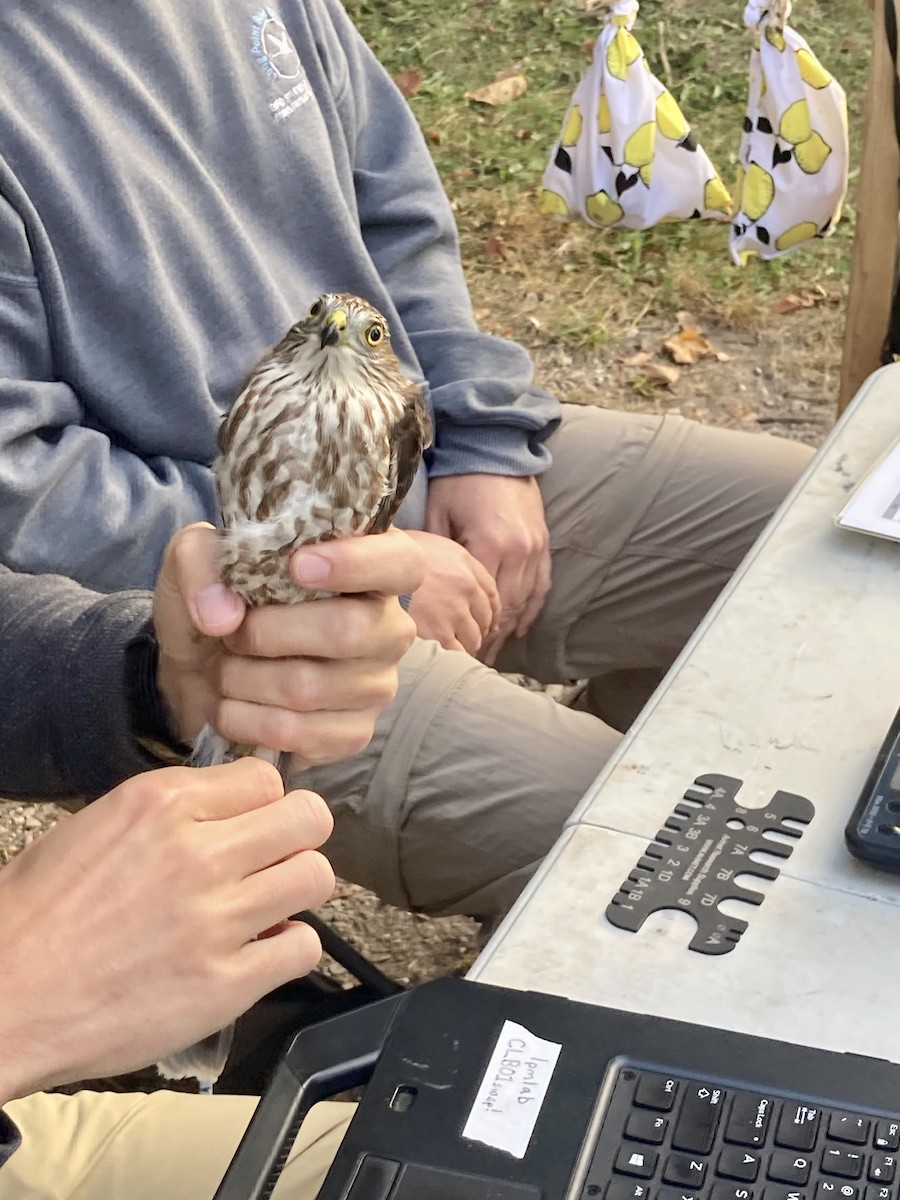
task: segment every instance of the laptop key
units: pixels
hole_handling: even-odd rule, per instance
[[[776,1130],[775,1139],[777,1145],[798,1150],[810,1150],[814,1148],[820,1121],[820,1112],[819,1107],[785,1101]]]
[[[673,1108],[678,1090],[678,1083],[673,1079],[660,1075],[644,1074],[640,1078],[635,1091],[634,1104],[639,1107],[668,1112]]]
[[[706,1163],[699,1159],[683,1154],[670,1154],[665,1163],[663,1173],[663,1181],[680,1187],[691,1188],[698,1188],[703,1185],[706,1173]]]
[[[868,1177],[870,1181],[889,1184],[894,1181],[896,1170],[896,1159],[891,1155],[874,1154],[869,1162]]]
[[[809,1200],[807,1191],[801,1188],[792,1188],[787,1186],[776,1184],[766,1184],[762,1191],[762,1200]]]
[[[808,1182],[812,1165],[811,1159],[807,1156],[786,1150],[778,1150],[773,1153],[769,1163],[767,1174],[768,1178],[775,1181],[790,1184],[803,1185]]]
[[[712,1085],[692,1084],[685,1091],[672,1140],[673,1149],[707,1154],[712,1147],[720,1116],[724,1107],[725,1089]]]
[[[864,1196],[864,1200],[895,1200],[895,1189],[888,1185],[879,1185],[869,1184],[865,1187]]]
[[[858,1200],[859,1190],[856,1185],[838,1180],[820,1180],[816,1186],[815,1200]],[[891,1200],[891,1197],[872,1197],[868,1200]]]
[[[657,1193],[656,1200],[704,1200],[704,1195],[699,1191],[688,1189],[681,1189],[670,1187],[662,1187]]]
[[[732,1179],[747,1182],[754,1182],[757,1177],[761,1162],[760,1156],[744,1147],[732,1146],[726,1146],[720,1153],[716,1167],[716,1174]]]
[[[867,1183],[864,1196],[864,1200],[896,1200],[896,1189],[885,1183]]]
[[[624,1178],[614,1178],[607,1184],[604,1200],[650,1200],[651,1194],[647,1184],[636,1180]]]
[[[753,1190],[745,1186],[722,1182],[716,1182],[713,1186],[711,1193],[710,1200],[753,1200],[754,1196]]]
[[[655,1150],[642,1147],[626,1146],[620,1149],[615,1160],[614,1169],[616,1173],[634,1176],[640,1178],[648,1179],[652,1177],[655,1171],[659,1156]]]
[[[877,1121],[875,1127],[874,1145],[876,1149],[890,1151],[900,1150],[900,1122],[882,1119]]]
[[[754,1094],[742,1093],[735,1096],[725,1133],[725,1139],[730,1142],[753,1147],[762,1146],[765,1142],[774,1107],[773,1101],[768,1097]]]
[[[858,1114],[843,1112],[833,1112],[830,1116],[828,1123],[828,1137],[834,1139],[857,1145],[867,1145],[870,1126],[869,1119]]]
[[[637,1111],[630,1113],[625,1128],[625,1137],[630,1140],[646,1142],[657,1145],[664,1141],[668,1124],[667,1118],[652,1111]]]
[[[862,1154],[858,1152],[835,1147],[826,1147],[822,1155],[822,1171],[826,1174],[849,1179],[859,1179],[862,1173],[864,1160]]]

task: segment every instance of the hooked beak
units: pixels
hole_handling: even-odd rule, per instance
[[[327,316],[321,335],[320,341],[322,349],[337,345],[347,326],[347,313],[341,309],[336,309]]]

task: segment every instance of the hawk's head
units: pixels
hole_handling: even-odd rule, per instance
[[[378,358],[388,350],[390,338],[387,322],[380,312],[365,301],[353,295],[337,293],[325,293],[313,303],[306,318],[296,324],[291,331],[291,338],[302,357],[314,357],[323,362],[338,359],[348,368],[354,360]]]

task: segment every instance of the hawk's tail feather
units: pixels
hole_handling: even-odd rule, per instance
[[[195,740],[191,756],[187,761],[187,765],[195,767],[202,767],[219,765],[228,761],[235,756],[234,748],[228,741],[217,734],[211,725],[206,723]]]
[[[233,1039],[234,1025],[232,1024],[187,1048],[169,1056],[157,1063],[157,1069],[163,1078],[174,1080],[195,1077],[202,1083],[211,1084],[218,1079],[224,1069]]]
[[[187,759],[187,766],[204,767],[222,764],[243,757],[251,756],[260,758],[279,768],[287,765],[288,754],[262,746],[237,745],[221,736],[207,723],[196,738],[191,756]]]

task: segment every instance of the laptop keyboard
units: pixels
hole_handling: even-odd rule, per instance
[[[582,1200],[812,1200],[898,1200],[900,1119],[833,1109],[806,1102],[655,1073],[622,1068],[618,1075],[582,1191]]]

